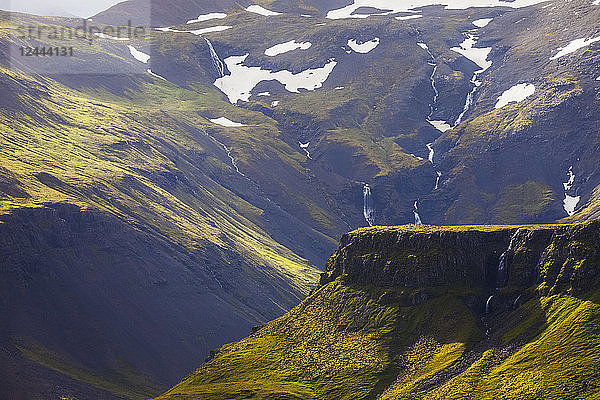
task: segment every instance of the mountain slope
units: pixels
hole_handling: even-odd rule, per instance
[[[460,228],[410,227],[362,229],[344,236],[339,248],[329,261],[319,289],[289,313],[266,325],[245,340],[222,347],[211,355],[207,363],[159,399],[166,399],[277,398],[310,399],[491,398],[596,398],[600,393],[598,382],[599,316],[600,311],[598,285],[600,259],[597,253],[600,224],[594,223],[566,226],[467,227]]]
[[[561,54],[560,49],[581,38],[593,38],[600,35],[596,22],[600,15],[600,8],[586,1],[566,3],[549,3],[546,7],[535,10],[518,10],[493,20],[482,31],[478,47],[491,47],[491,67],[478,77],[481,82],[474,95],[473,103],[462,124],[444,134],[434,143],[438,168],[445,173],[439,194],[433,193],[423,203],[435,223],[486,223],[545,222],[568,216],[564,202],[568,195],[577,204],[570,214],[585,208],[597,186],[598,172],[594,159],[598,151],[598,133],[600,129],[598,110],[600,87],[598,63],[599,47],[593,43]],[[535,92],[504,105],[499,103],[499,97],[517,85],[530,87]],[[571,219],[590,219],[590,208]],[[520,27],[507,35],[506,26]]]
[[[3,397],[46,398],[58,371],[66,382],[74,379],[128,398],[148,398],[186,373],[213,348],[247,334],[253,326],[276,317],[298,303],[310,290],[319,275],[306,258],[325,259],[333,241],[275,205],[251,180],[237,172],[213,125],[198,113],[214,102],[210,92],[204,96],[140,74],[91,78],[85,75],[44,77],[10,69],[0,66],[3,89],[0,186],[0,239],[2,287],[2,348],[12,355],[2,363],[2,376],[14,376],[15,362],[32,378],[32,385],[15,390],[12,385],[2,385]],[[270,146],[275,162],[296,164],[293,154],[281,145]],[[109,45],[95,62],[124,63],[117,50]],[[269,118],[262,116],[251,129],[271,135]],[[308,249],[300,256],[276,240]],[[85,397],[96,391],[75,386],[75,397]],[[40,363],[35,371],[23,357]],[[93,50],[80,63],[93,62]],[[79,91],[64,85],[62,81],[78,86]],[[15,23],[21,15],[4,22]]]
[[[10,377],[16,363],[36,380],[22,398],[47,398],[57,374],[78,389],[140,398],[173,384],[216,347],[245,336],[252,326],[282,315],[309,293],[341,233],[369,224],[442,223],[552,223],[571,214],[569,221],[592,219],[599,214],[597,164],[599,41],[550,61],[573,40],[596,37],[599,7],[586,0],[550,3],[538,1],[475,2],[498,7],[444,7],[424,0],[416,10],[394,9],[384,15],[365,15],[381,13],[385,2],[366,1],[347,18],[324,18],[330,11],[349,5],[350,1],[261,1],[255,4],[283,14],[268,16],[245,10],[250,2],[228,1],[124,2],[86,22],[106,30],[105,35],[59,41],[48,37],[18,38],[18,28],[32,24],[48,30],[78,27],[83,21],[0,12],[0,130],[0,206],[2,297],[2,348],[7,350],[2,366]],[[59,46],[74,45],[74,57],[20,57],[20,46]],[[534,94],[496,109],[498,98],[516,85],[535,86]],[[129,19],[146,27],[140,36],[115,38],[116,28],[102,23],[127,25]],[[267,54],[294,40],[301,48],[273,55]],[[216,12],[228,14],[208,21],[197,16]],[[255,73],[264,79],[248,89]],[[86,398],[94,395],[77,391],[68,395]]]

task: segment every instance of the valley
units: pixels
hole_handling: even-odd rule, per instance
[[[498,387],[476,386],[470,373],[495,374],[525,346],[547,346],[534,336],[558,333],[574,308],[595,314],[593,286],[586,286],[580,297],[557,283],[565,271],[543,275],[541,245],[550,252],[554,238],[593,232],[600,210],[600,178],[597,160],[600,147],[600,7],[592,1],[418,1],[408,7],[397,1],[363,0],[152,1],[127,0],[83,21],[98,31],[86,37],[53,37],[47,33],[77,28],[83,20],[0,11],[0,350],[1,396],[20,399],[75,398],[148,398],[160,395],[200,365],[207,356],[213,359],[164,397],[227,398],[232,378],[257,399],[280,393],[297,398],[399,398],[431,390],[444,399],[448,390],[500,392]],[[382,281],[350,280],[330,267],[349,240],[372,240],[373,254],[387,251],[389,236],[416,237],[400,256],[415,267],[436,268],[449,287],[403,268],[391,278],[379,263],[370,271]],[[491,250],[474,270],[464,254],[452,259],[471,280],[446,275],[446,259],[426,253],[451,244],[435,243],[437,236],[460,241],[450,252],[474,245],[453,235],[483,238]],[[500,255],[527,252],[526,278],[494,288]],[[20,57],[22,47],[73,47],[69,57]],[[432,310],[449,300],[460,312],[444,311],[450,327],[438,327]],[[272,358],[284,351],[287,376],[279,375],[261,350],[272,347]],[[532,323],[521,336],[501,330],[495,319],[509,318],[514,327]],[[256,377],[243,368],[258,364],[267,381],[245,388]],[[503,302],[516,293],[528,293],[512,308]],[[331,354],[308,351],[313,341],[332,350]],[[410,373],[400,360],[423,359]],[[41,27],[37,36],[19,35],[26,26]],[[369,252],[348,262],[368,267]],[[327,381],[326,365],[333,368],[335,380]],[[533,247],[524,234],[542,238]],[[596,263],[583,269],[594,278]],[[436,228],[479,224],[490,227]],[[318,337],[316,325],[332,336]],[[581,332],[594,330],[585,320]],[[331,257],[342,236],[342,247]],[[513,233],[517,243],[508,250]]]

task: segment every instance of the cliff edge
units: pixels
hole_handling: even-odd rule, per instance
[[[380,227],[361,229],[344,235],[337,250],[329,260],[319,288],[298,306],[282,317],[259,328],[248,338],[215,350],[205,364],[159,399],[215,399],[234,398],[273,399],[446,399],[450,398],[557,399],[569,398],[590,399],[600,397],[600,222],[569,225],[428,227],[424,226]]]

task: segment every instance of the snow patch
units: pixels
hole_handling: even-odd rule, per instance
[[[306,154],[307,158],[312,160],[312,158],[308,149],[310,145],[310,142],[305,143],[299,142],[299,144],[300,148],[304,150]]]
[[[442,133],[452,129],[452,127],[447,121],[437,120],[436,121],[428,120],[429,123],[435,128]]]
[[[495,106],[496,109],[502,108],[510,103],[514,102],[518,103],[533,95],[535,92],[535,87],[533,84],[529,84],[521,83],[523,84],[518,84],[503,92],[499,98]]]
[[[573,166],[571,166],[567,172],[568,179],[567,182],[564,182],[563,185],[565,192],[565,198],[563,201],[563,207],[566,213],[570,216],[574,215],[577,206],[582,196],[571,196],[568,192],[572,189],[575,179],[575,175],[573,171]]]
[[[264,54],[270,57],[272,57],[292,51],[298,49],[305,50],[309,49],[313,44],[309,42],[301,42],[299,43],[293,40],[287,42],[275,45],[265,50]]]
[[[167,79],[155,73],[150,69],[146,69],[148,70],[146,72],[152,76],[160,79],[165,81],[169,81]]]
[[[377,36],[373,39],[362,43],[358,43],[358,41],[354,39],[350,39],[347,43],[350,48],[355,52],[364,54],[368,53],[374,49],[380,44],[380,40]]]
[[[471,23],[477,27],[482,28],[488,25],[493,19],[494,18],[486,18],[482,19],[475,20]]]
[[[429,49],[427,45],[427,44],[419,42],[420,43],[417,43],[418,46],[425,50],[428,50]]]
[[[580,200],[580,196],[576,196],[574,197],[569,195],[565,195],[565,199],[563,201],[563,205],[564,209],[570,217],[571,216],[575,214],[575,212],[576,208]]]
[[[222,117],[214,119],[210,119],[211,122],[225,127],[242,127],[247,125],[232,121],[225,117]]]
[[[573,185],[575,178],[575,176],[573,172],[573,166],[571,166],[568,171],[567,174],[569,177],[568,181],[564,183],[563,184],[564,190],[566,191],[571,189]]]
[[[165,32],[186,33],[190,33],[196,35],[200,35],[213,32],[217,32],[226,30],[232,28],[232,26],[214,26],[212,27],[204,28],[196,30],[187,31],[183,30],[179,30],[173,29],[169,27],[156,28],[157,30]]]
[[[480,67],[482,72],[488,69],[492,64],[492,62],[487,60],[487,58],[492,48],[491,47],[483,48],[478,48],[474,47],[479,37],[469,34],[467,38],[460,44],[460,47],[454,47],[450,49],[462,55],[473,62]]]
[[[232,26],[215,26],[211,27],[189,31],[189,33],[191,33],[195,35],[200,35],[213,32],[218,32],[227,30],[232,28]]]
[[[191,24],[199,22],[202,22],[214,19],[222,19],[227,17],[227,14],[223,13],[210,13],[201,15],[196,19],[195,19],[187,21],[187,24]]]
[[[246,11],[254,13],[265,16],[275,16],[280,15],[283,13],[275,12],[271,11],[262,7],[263,6],[256,5],[252,5],[248,7],[247,6]]]
[[[102,33],[94,33],[94,35],[100,38],[113,40],[122,41],[128,41],[129,39],[130,38],[126,38],[116,37]]]
[[[132,56],[137,60],[143,63],[148,63],[149,60],[151,56],[138,50],[134,47],[128,44],[128,48]]]
[[[574,52],[580,49],[588,46],[596,42],[600,41],[600,36],[594,38],[588,39],[582,38],[576,39],[570,42],[566,47],[558,48],[558,53],[549,59],[554,60]]]
[[[447,9],[465,9],[473,7],[501,7],[520,8],[544,2],[545,0],[516,0],[512,2],[508,2],[503,0],[415,0],[411,1],[387,0],[354,0],[354,3],[343,8],[332,10],[327,13],[327,18],[331,19],[354,18],[358,17],[352,13],[362,7],[369,7],[381,10],[390,10],[387,14],[403,12],[410,12],[417,8],[432,5],[443,5]],[[383,15],[380,13],[374,15]]]
[[[308,69],[296,74],[286,70],[275,72],[257,67],[252,67],[244,66],[243,63],[250,54],[246,54],[241,56],[231,56],[224,60],[227,67],[231,74],[220,78],[215,81],[214,85],[227,95],[231,103],[235,105],[239,100],[248,101],[251,95],[251,91],[262,81],[276,80],[285,86],[286,90],[293,93],[298,93],[300,89],[312,91],[321,88],[337,64],[335,60],[330,60],[323,67],[314,69]]]
[[[404,21],[404,20],[408,20],[417,19],[422,17],[422,15],[418,14],[419,15],[400,16],[394,18],[397,20]]]

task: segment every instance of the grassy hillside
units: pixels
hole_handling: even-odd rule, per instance
[[[0,101],[0,239],[2,288],[0,345],[11,355],[0,363],[2,374],[11,385],[25,376],[33,382],[6,394],[11,396],[25,390],[24,397],[55,396],[43,379],[64,380],[67,387],[79,387],[72,380],[83,382],[96,389],[64,395],[95,396],[99,389],[133,398],[147,397],[172,383],[222,342],[242,337],[254,326],[284,313],[311,291],[319,277],[316,265],[333,248],[332,227],[313,227],[279,207],[249,175],[253,167],[240,149],[244,148],[261,159],[270,159],[280,172],[299,173],[301,155],[279,139],[275,122],[262,114],[241,110],[225,102],[215,89],[198,92],[142,73],[89,76],[83,74],[42,76],[9,64],[3,52],[0,72],[3,97]],[[135,62],[125,45],[104,41],[72,61],[75,70],[89,62],[128,65]],[[312,222],[310,215],[327,215],[312,199],[297,197],[298,216]],[[223,129],[207,120],[224,111],[230,118],[244,121],[247,127],[231,130]],[[21,15],[11,19],[2,13],[4,27],[19,23]],[[229,154],[247,175],[238,174]],[[3,44],[12,39],[2,30]]]
[[[225,346],[214,352],[206,363],[159,399],[287,398],[292,399],[370,399],[519,398],[526,399],[597,398],[600,394],[598,382],[600,337],[598,280],[600,260],[597,250],[598,223],[568,226],[469,227],[454,228],[412,227],[366,229],[347,235],[330,261],[320,288],[286,315],[265,325],[247,339]],[[496,274],[500,249],[506,248],[513,234],[517,238],[509,255],[510,277],[506,286],[496,290],[486,275]],[[440,236],[449,244],[437,250],[434,246]],[[492,292],[494,296],[486,313],[486,300]],[[363,278],[365,268],[375,268],[374,272]],[[470,275],[454,274],[465,267]],[[402,258],[398,257],[398,252],[414,253]],[[413,269],[401,269],[412,261]],[[408,282],[404,285],[394,284],[395,280]],[[452,247],[454,243],[463,243],[461,248]],[[380,282],[377,274],[388,278]]]
[[[88,382],[94,393],[67,393],[60,396],[93,397],[101,391],[147,395],[172,384],[198,364],[211,349],[244,336],[252,327],[282,315],[311,293],[323,265],[342,233],[368,224],[363,215],[363,185],[370,184],[376,223],[395,225],[414,222],[416,206],[424,223],[552,223],[564,217],[563,196],[582,196],[571,222],[598,216],[597,115],[597,43],[552,63],[548,58],[573,38],[594,36],[599,9],[586,0],[554,5],[551,14],[541,5],[514,11],[509,8],[454,10],[428,6],[417,19],[395,19],[395,15],[343,20],[322,19],[327,10],[344,6],[347,0],[313,1],[263,0],[258,3],[285,14],[267,17],[244,11],[247,1],[180,0],[167,3],[127,1],[88,22],[123,23],[126,19],[187,32],[151,30],[128,41],[96,37],[71,42],[76,51],[70,59],[18,57],[20,45],[65,45],[49,38],[30,39],[15,38],[16,27],[33,23],[46,29],[74,27],[81,21],[0,12],[0,285],[0,345],[9,355],[0,364],[12,383],[30,380],[44,389],[39,398],[55,397],[47,381]],[[254,88],[248,101],[233,105],[213,84],[220,74],[214,64],[212,47],[220,59],[248,54],[245,66],[294,73],[321,67],[335,58],[337,65],[319,90],[290,93],[275,81],[264,81]],[[479,36],[478,47],[491,46],[492,67],[478,77],[482,81],[461,124],[441,134],[426,119],[454,122],[463,110],[477,66],[453,50],[470,34]],[[407,260],[394,278],[400,284],[423,284],[418,278],[402,279],[417,266],[428,274],[426,282],[444,283],[434,269],[421,268],[418,259],[435,260],[444,244],[440,238],[435,248],[392,252],[388,256]],[[524,82],[536,85],[535,95],[495,110],[496,99],[512,85]],[[495,232],[485,247],[491,252],[477,262],[495,262],[509,242],[504,233]],[[269,57],[264,50],[290,40],[309,41],[312,47]],[[378,37],[379,45],[367,54],[351,50],[348,40],[368,41]],[[339,390],[334,382],[299,388],[317,396]],[[226,11],[227,18],[186,24],[201,13]],[[359,392],[383,393],[385,385],[370,377]],[[188,31],[212,27],[218,23],[232,28],[199,36]],[[481,305],[486,291],[461,282]],[[226,128],[210,120],[224,117],[244,125]],[[135,58],[127,45],[149,54],[148,64]],[[384,363],[364,374],[379,370],[390,379],[398,377]],[[493,17],[489,26],[475,30],[474,20]],[[574,175],[571,189],[564,188],[570,166]],[[411,295],[416,303],[431,296],[418,291]],[[479,334],[467,328],[462,344]],[[370,294],[359,287],[357,305]],[[129,387],[132,375],[147,383]],[[451,361],[461,346],[448,350]],[[371,271],[388,267],[376,261]],[[309,142],[310,158],[301,145]],[[448,301],[466,301],[457,294]],[[336,293],[347,289],[341,281]]]

